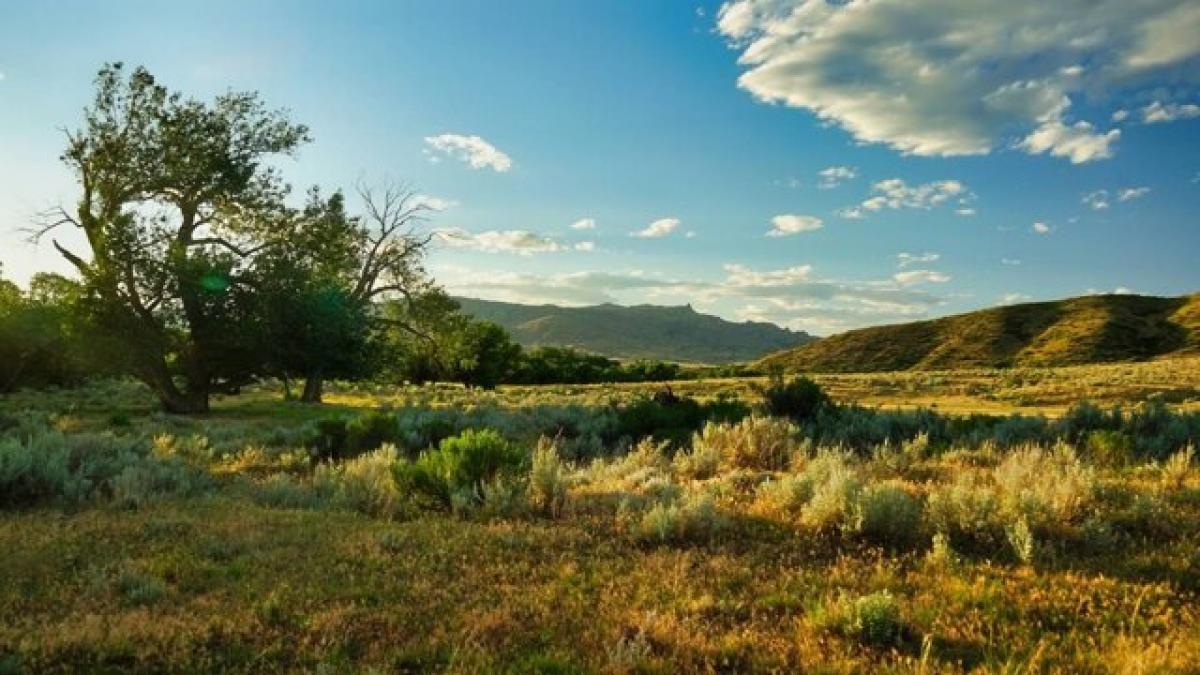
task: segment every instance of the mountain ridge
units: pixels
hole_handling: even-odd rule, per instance
[[[794,331],[766,322],[733,322],[696,311],[690,304],[667,306],[643,304],[625,306],[609,303],[579,307],[566,307],[550,304],[533,305],[456,297],[465,314],[500,324],[524,347],[548,346],[571,347],[617,359],[650,359],[690,363],[723,364],[750,361],[782,349],[800,345],[815,338],[802,331]]]

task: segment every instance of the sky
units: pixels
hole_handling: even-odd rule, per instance
[[[568,0],[349,2],[7,2],[0,9],[0,259],[4,276],[22,283],[37,271],[68,271],[48,241],[30,245],[24,232],[39,211],[74,200],[77,185],[60,160],[65,130],[79,126],[97,69],[110,60],[145,66],[166,86],[204,100],[228,90],[252,90],[312,128],[313,142],[279,165],[298,195],[309,185],[349,189],[359,182],[404,181],[437,209],[425,226],[438,233],[428,266],[436,280],[455,294],[534,304],[685,304],[733,320],[769,321],[823,335],[863,326],[921,319],[1003,304],[1108,292],[1177,295],[1200,289],[1200,4],[1192,0],[896,0],[580,1]],[[61,231],[59,240],[83,249],[78,232]]]

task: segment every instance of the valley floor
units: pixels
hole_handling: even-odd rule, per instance
[[[321,409],[282,402],[267,389],[220,401],[208,418],[182,418],[155,413],[139,387],[104,382],[76,392],[27,392],[0,399],[0,589],[0,672],[426,672],[959,672],[1196,672],[1200,657],[1200,472],[1185,447],[1200,429],[1200,360],[1036,371],[851,375],[817,377],[836,400],[892,409],[936,404],[943,413],[1045,413],[1059,421],[933,425],[919,414],[884,418],[848,412],[846,426],[914,429],[897,443],[832,445],[808,426],[756,415],[738,423],[710,423],[681,448],[650,442],[608,447],[606,425],[624,423],[612,410],[653,389],[652,385],[506,388],[498,392],[469,392],[450,386],[395,388],[335,387]],[[414,499],[404,473],[437,438],[470,427],[496,428],[525,454],[519,473],[452,494],[442,507]],[[333,462],[313,459],[331,413],[383,425],[384,448]],[[755,401],[751,380],[675,383],[676,395]],[[1132,418],[1066,408],[1085,397],[1107,405],[1167,402]],[[537,442],[552,427],[559,440]]]

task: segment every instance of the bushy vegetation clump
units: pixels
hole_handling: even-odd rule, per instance
[[[48,503],[74,507],[96,499],[112,499],[125,506],[136,507],[160,498],[195,495],[209,490],[213,485],[207,474],[188,463],[185,458],[169,453],[154,452],[152,445],[142,440],[95,434],[64,434],[53,430],[39,429],[23,437],[0,436],[0,507],[23,507]]]
[[[750,416],[736,423],[708,423],[692,439],[691,455],[696,463],[705,457],[717,457],[722,468],[739,468],[775,471],[786,469],[791,463],[798,448],[799,429],[786,420],[768,417]]]
[[[484,487],[496,481],[515,474],[525,465],[527,458],[522,450],[491,429],[479,430],[468,430],[459,435],[445,439],[437,447],[421,454],[416,460],[395,462],[392,468],[396,483],[403,490],[425,498],[433,504],[449,509],[455,504],[482,503]]]
[[[763,405],[768,414],[779,417],[786,417],[798,422],[810,421],[823,409],[832,403],[829,396],[816,382],[806,377],[798,377],[785,381],[782,371],[775,371],[771,373],[768,385],[761,390]]]

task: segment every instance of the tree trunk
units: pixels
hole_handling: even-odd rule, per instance
[[[304,403],[316,404],[322,402],[323,388],[323,376],[318,372],[309,375],[306,380],[300,401]]]
[[[209,393],[206,387],[202,388],[190,387],[185,391],[181,391],[172,378],[163,364],[156,364],[140,374],[142,381],[149,386],[158,399],[164,411],[176,414],[188,414],[207,413],[209,409]]]

